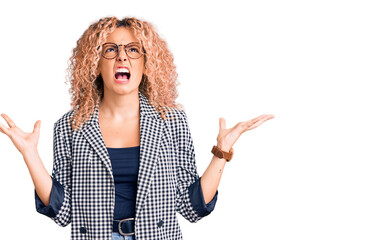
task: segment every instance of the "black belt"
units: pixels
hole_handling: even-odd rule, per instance
[[[120,234],[125,236],[134,235],[134,218],[129,218],[125,219],[119,220],[114,220],[113,223],[113,232],[119,232]]]

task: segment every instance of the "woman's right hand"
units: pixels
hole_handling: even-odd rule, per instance
[[[11,140],[20,153],[23,155],[29,151],[38,149],[37,148],[39,138],[41,122],[40,120],[36,121],[33,131],[32,133],[22,131],[19,127],[17,127],[13,121],[6,114],[2,113],[1,115],[6,121],[9,127],[8,129],[4,124],[0,123],[0,132],[1,132],[7,135]]]

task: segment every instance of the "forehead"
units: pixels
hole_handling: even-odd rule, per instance
[[[109,42],[113,42],[117,44],[126,44],[132,42],[139,42],[132,30],[124,27],[118,27],[120,28],[116,28],[111,34],[109,34],[106,41]]]

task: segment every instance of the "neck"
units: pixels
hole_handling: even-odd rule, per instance
[[[103,97],[99,106],[99,115],[100,117],[112,119],[114,121],[122,121],[135,119],[139,118],[139,114],[140,108],[138,89],[128,94],[124,95],[115,95],[108,93],[109,94],[104,93],[104,97]]]

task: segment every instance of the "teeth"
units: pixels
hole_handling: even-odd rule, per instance
[[[129,73],[129,70],[126,68],[119,68],[116,70],[116,74],[118,72]]]

